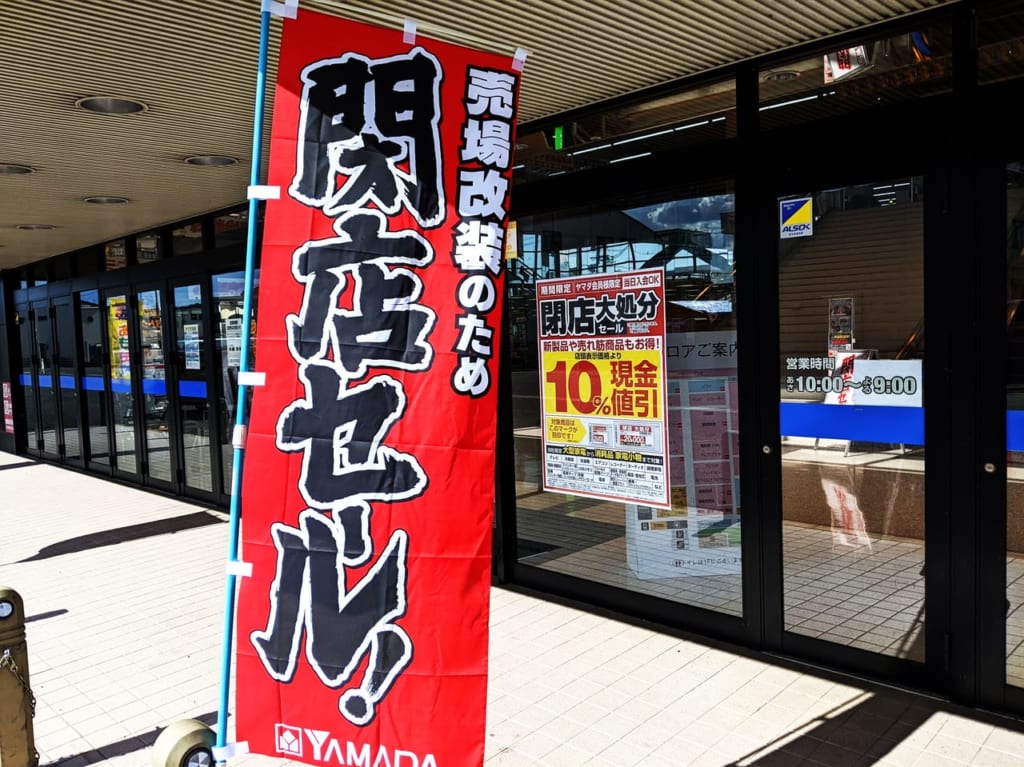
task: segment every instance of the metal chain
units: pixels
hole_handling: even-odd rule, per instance
[[[28,695],[31,703],[31,714],[33,719],[35,717],[36,705],[36,700],[35,695],[22,675],[9,649],[5,648],[2,657],[0,657],[0,669],[7,667],[16,678],[23,689]]]

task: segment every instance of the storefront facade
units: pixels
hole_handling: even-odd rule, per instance
[[[506,255],[507,299],[500,396],[494,579],[654,623],[933,692],[970,705],[1024,714],[1024,529],[1021,318],[1017,318],[1024,244],[1024,149],[1007,107],[1024,97],[1024,13],[1001,4],[948,9],[716,73],[520,128],[513,204],[516,238]],[[11,413],[0,447],[164,492],[226,506],[231,485],[230,433],[241,330],[244,211],[208,215],[2,274],[4,354],[0,378],[9,384]],[[662,274],[665,342],[659,387],[668,503],[645,505],[637,476],[606,468],[603,447],[622,412],[594,387],[606,358],[567,342],[564,353],[545,354],[547,286],[608,291],[616,276],[648,270]],[[581,429],[555,460],[556,417]],[[588,349],[615,350],[616,334],[607,330]]]

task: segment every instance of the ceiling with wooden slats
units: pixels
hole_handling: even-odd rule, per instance
[[[260,0],[4,0],[0,5],[0,165],[26,166],[31,173],[0,173],[0,269],[12,268],[104,241],[244,202],[249,182],[260,21]],[[401,29],[406,20],[415,21],[419,35],[511,55],[519,48],[528,51],[521,89],[520,121],[535,120],[847,31],[934,8],[947,0],[745,0],[489,0],[389,0],[302,0],[300,7]],[[145,112],[105,116],[78,109],[75,102],[89,96],[126,97],[146,104]],[[237,159],[237,164],[211,167],[186,164],[186,157],[218,154]],[[274,82],[281,21],[271,23],[268,83]],[[124,204],[99,205],[83,201],[96,196],[128,198]],[[267,93],[266,136],[273,104],[271,87]]]

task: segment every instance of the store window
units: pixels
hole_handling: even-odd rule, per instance
[[[926,463],[925,414],[924,182],[921,177],[886,178],[855,186],[831,188],[778,200],[778,301],[784,626],[792,633],[920,663],[925,660]]]
[[[172,228],[172,248],[175,256],[185,255],[203,251],[203,229],[201,221],[194,221]]]
[[[952,86],[952,30],[947,20],[919,25],[903,33],[879,39],[867,36],[844,47],[799,60],[773,64],[759,72],[759,121],[762,129],[770,129],[911,100],[950,91]]]
[[[1007,247],[1006,258],[1007,280],[1007,463],[1007,609],[1006,642],[1006,680],[1008,684],[1024,688],[1024,344],[1024,312],[1020,309],[1024,296],[1024,162],[1010,164],[1007,168]]]
[[[127,267],[127,246],[124,239],[104,244],[105,271],[111,271]]]
[[[1024,9],[1018,0],[994,0],[979,4],[977,15],[978,43],[978,76],[981,84],[990,84],[1024,76]]]
[[[139,264],[151,263],[159,260],[163,257],[160,233],[156,231],[146,233],[136,236],[136,259]]]
[[[539,215],[518,220],[515,253],[508,270],[518,559],[526,565],[734,615],[742,615],[739,473],[732,189],[724,181],[682,196],[619,208]]]
[[[248,233],[248,223],[249,217],[248,210],[237,211],[214,217],[214,225],[215,247],[220,248],[235,245],[245,245]],[[262,224],[262,208],[257,219],[257,239],[259,236],[259,228]]]
[[[111,462],[109,430],[109,413],[107,405],[107,388],[104,371],[107,361],[104,343],[114,342],[116,337],[109,333],[98,291],[89,290],[79,293],[81,340],[80,356],[83,368],[82,389],[84,401],[84,411],[88,434],[89,457],[92,462],[108,466]]]
[[[259,283],[259,271],[255,270],[253,278],[250,326],[246,335],[244,324],[245,272],[239,271],[212,275],[213,305],[216,327],[217,395],[220,414],[219,420],[223,427],[219,440],[222,457],[222,486],[224,494],[230,494],[233,482],[234,450],[231,439],[237,416],[238,375],[241,364],[243,337],[247,335],[249,343],[248,370],[254,369],[256,299]],[[247,390],[246,413],[251,402],[252,391],[251,386]]]
[[[514,171],[516,183],[572,172],[607,166],[671,149],[734,137],[736,133],[736,93],[733,79],[693,87],[668,95],[597,112],[517,136]]]

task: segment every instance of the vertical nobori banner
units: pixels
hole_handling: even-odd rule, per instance
[[[403,43],[403,33],[301,10],[295,20],[283,20],[268,183],[281,187],[280,199],[267,202],[261,264],[255,369],[266,373],[266,385],[255,389],[242,488],[242,557],[254,567],[241,582],[237,614],[237,737],[255,751],[310,763],[402,767],[477,767],[483,763],[498,360],[505,237],[519,77],[511,59],[425,39]]]

